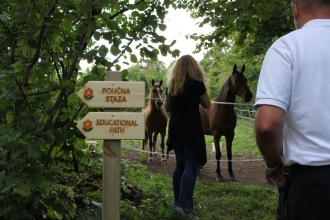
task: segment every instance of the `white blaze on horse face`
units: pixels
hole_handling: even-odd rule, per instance
[[[162,99],[161,95],[160,94],[160,88],[158,86],[156,89],[158,93],[159,98]]]

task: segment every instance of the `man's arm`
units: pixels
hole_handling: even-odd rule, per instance
[[[283,175],[281,154],[283,142],[283,137],[284,117],[285,111],[279,107],[268,105],[261,105],[257,107],[257,112],[255,118],[255,130],[256,142],[259,149],[265,161],[266,171],[266,180],[271,184],[275,182],[280,185],[284,184],[285,180]]]

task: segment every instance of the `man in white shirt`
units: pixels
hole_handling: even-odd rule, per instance
[[[279,203],[282,217],[278,216],[278,219],[329,219],[330,213],[330,81],[330,0],[292,0],[292,7],[294,20],[297,30],[290,33],[278,39],[268,50],[263,63],[258,83],[255,107],[257,111],[255,122],[255,131],[257,145],[264,158],[266,167],[265,176],[267,181],[271,184],[275,183],[285,189],[281,195]],[[284,167],[289,167],[291,171],[287,178],[285,178]]]

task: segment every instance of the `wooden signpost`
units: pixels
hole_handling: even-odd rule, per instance
[[[145,108],[145,82],[134,82],[112,81],[90,81],[84,85],[84,86],[77,94],[86,105],[91,108]]]
[[[134,113],[112,112],[90,112],[77,124],[77,128],[84,134],[86,138],[93,140],[98,139],[126,140],[139,140],[144,139],[145,134],[144,127],[144,113]]]
[[[93,108],[105,108],[103,112],[90,112],[77,124],[77,128],[89,139],[103,139],[103,171],[102,194],[102,220],[120,220],[120,201],[121,179],[120,171],[121,153],[121,140],[129,139],[140,140],[144,139],[145,133],[145,126],[144,113],[135,113],[121,112],[121,108],[145,108],[145,82],[122,82],[122,72],[105,72],[105,81],[89,81],[77,94],[88,107]]]

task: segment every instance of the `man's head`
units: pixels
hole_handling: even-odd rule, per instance
[[[304,26],[304,24],[311,20],[316,19],[325,19],[325,18],[329,19],[330,17],[330,0],[291,0],[293,15],[296,28],[299,29]]]

